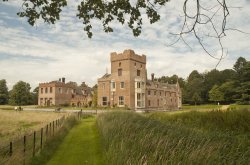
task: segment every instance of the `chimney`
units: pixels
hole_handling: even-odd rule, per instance
[[[59,82],[61,82],[61,78],[59,78]]]
[[[154,73],[152,73],[151,76],[151,80],[154,81]]]
[[[62,77],[62,82],[65,83],[65,79],[66,78]]]

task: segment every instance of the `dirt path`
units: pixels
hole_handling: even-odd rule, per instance
[[[95,118],[89,118],[87,119],[83,119],[80,124],[73,128],[65,138],[63,142],[59,147],[52,158],[47,164],[48,165],[83,165],[87,164],[92,165],[96,165],[103,164],[102,159],[102,155],[100,142],[96,126],[95,125]]]

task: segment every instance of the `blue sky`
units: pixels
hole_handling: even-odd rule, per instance
[[[191,71],[196,69],[201,72],[213,69],[218,61],[211,58],[204,52],[191,35],[186,36],[186,41],[192,46],[192,50],[186,46],[182,41],[171,47],[165,46],[174,41],[174,37],[169,33],[176,33],[180,32],[182,20],[182,0],[171,1],[164,7],[159,10],[161,14],[161,20],[151,26],[148,21],[144,21],[142,34],[138,37],[134,37],[129,29],[125,26],[120,25],[116,22],[110,24],[114,27],[114,33],[107,34],[103,32],[101,24],[97,21],[93,21],[94,30],[93,28],[94,35],[92,39],[88,39],[83,29],[82,22],[75,17],[76,10],[76,6],[79,2],[76,0],[69,2],[69,4],[62,13],[61,20],[54,25],[44,24],[41,20],[33,27],[28,24],[25,18],[19,18],[16,14],[20,9],[20,1],[0,2],[0,79],[6,79],[10,89],[17,81],[22,80],[30,83],[32,87],[36,87],[41,82],[48,82],[66,76],[66,80],[80,82],[84,81],[92,86],[97,82],[97,78],[102,76],[106,71],[106,67],[110,72],[110,66],[109,57],[111,52],[122,52],[126,49],[132,49],[138,54],[145,54],[147,57],[147,66],[148,74],[155,73],[156,77],[163,76],[169,76],[176,74],[184,78],[186,78]],[[250,35],[228,30],[227,35],[223,40],[223,43],[228,52],[228,54],[219,65],[218,69],[232,68],[233,65],[238,57],[242,56],[250,61]],[[241,7],[239,8],[230,8],[230,14],[228,22],[228,27],[237,28],[246,32],[250,32],[250,3],[246,0],[235,0],[232,2],[228,2],[230,7]],[[219,55],[219,51],[218,44],[208,38],[207,45],[214,55]],[[143,18],[147,17],[143,14]]]

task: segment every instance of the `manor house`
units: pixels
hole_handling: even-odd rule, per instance
[[[90,106],[90,105],[92,101],[92,88],[88,87],[84,81],[79,87],[76,82],[70,82],[66,83],[64,78],[60,78],[59,80],[46,83],[41,83],[39,84],[38,105],[43,106],[63,105],[67,106],[68,105],[80,107],[85,106]]]
[[[114,52],[110,54],[111,68],[111,74],[107,73],[98,79],[98,106],[110,106],[127,107],[131,109],[139,110],[152,109],[177,109],[181,107],[182,103],[182,97],[181,90],[178,83],[174,84],[163,83],[159,82],[154,79],[154,74],[152,74],[150,80],[147,79],[146,60],[146,55],[138,55],[132,50],[126,50],[122,53],[118,53]]]

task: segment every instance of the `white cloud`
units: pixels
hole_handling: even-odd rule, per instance
[[[28,82],[34,87],[40,82],[48,82],[65,76],[67,81],[75,81],[79,83],[85,81],[89,84],[94,85],[99,77],[105,73],[107,66],[110,72],[110,52],[123,52],[124,49],[133,49],[138,54],[143,54],[147,55],[147,62],[148,74],[154,72],[156,76],[171,75],[176,74],[186,78],[191,71],[195,69],[201,72],[215,68],[217,61],[211,58],[202,50],[193,37],[189,35],[185,38],[193,48],[192,52],[187,46],[181,42],[171,47],[166,47],[164,44],[173,42],[173,36],[169,35],[170,32],[176,33],[179,32],[182,18],[180,14],[182,7],[182,1],[170,1],[167,6],[160,9],[163,14],[160,21],[152,25],[148,21],[144,21],[142,35],[136,38],[132,36],[131,30],[126,26],[118,25],[114,23],[111,24],[115,31],[113,34],[107,34],[103,32],[101,24],[97,21],[93,21],[93,30],[94,34],[93,39],[88,39],[84,31],[81,21],[74,17],[78,1],[69,1],[69,6],[64,11],[60,21],[54,25],[49,25],[40,23],[35,27],[28,26],[25,20],[18,18],[12,10],[6,11],[1,11],[0,16],[0,79],[5,78],[10,88],[15,83],[20,80]],[[250,52],[249,44],[250,40],[249,35],[234,32],[227,32],[227,37],[222,41],[230,54],[220,63],[219,69],[231,68],[236,59],[240,56],[244,55],[249,61],[249,55],[240,53]],[[250,29],[249,12],[250,4],[245,1],[238,0],[232,5],[245,6],[241,10],[233,9],[230,17],[230,21],[229,25],[233,25],[240,29],[245,30]],[[6,2],[7,7],[18,10],[19,3]],[[212,50],[217,53],[216,47],[210,42]],[[143,14],[143,19],[147,16]]]

